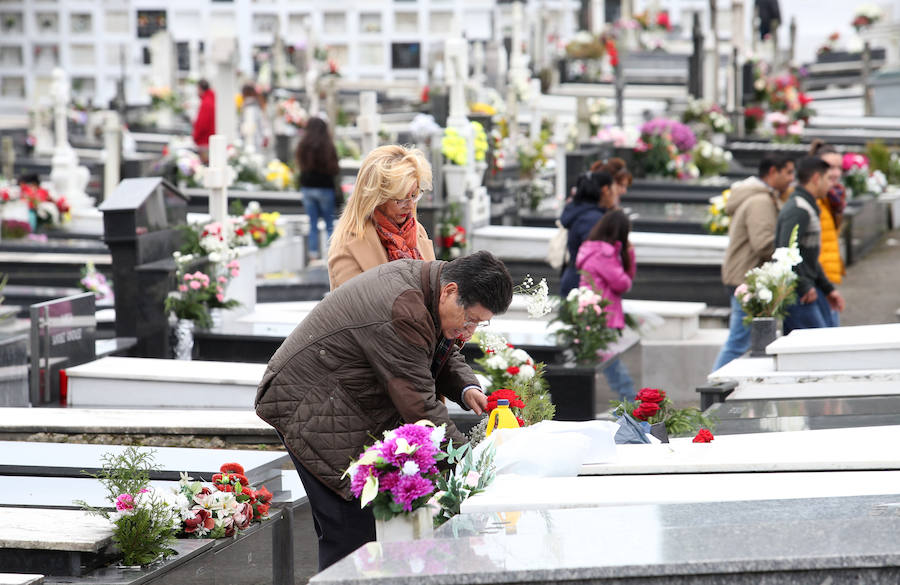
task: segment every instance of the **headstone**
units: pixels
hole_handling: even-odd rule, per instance
[[[177,86],[177,62],[174,42],[171,33],[166,30],[161,30],[154,33],[150,40],[151,64],[151,83],[154,88],[161,89],[167,89],[174,92]],[[161,108],[158,112],[158,125],[162,128],[171,128],[174,122],[174,118],[172,110],[168,108]]]
[[[361,144],[363,157],[376,148],[378,144],[378,132],[380,124],[380,118],[377,112],[377,93],[374,91],[364,91],[360,93],[360,111],[357,121],[357,127],[361,134]]]
[[[115,285],[116,336],[121,337],[134,337],[138,339],[137,355],[152,357],[168,357],[168,322],[163,309],[163,302],[172,287],[176,267],[172,255],[181,245],[178,227],[186,224],[187,198],[164,179],[156,178],[125,179],[99,208],[104,215],[104,240],[110,250],[113,263],[113,278]]]
[[[26,327],[15,320],[17,309],[13,307],[0,305],[0,365],[0,406],[29,406],[28,367],[28,357],[29,335]]]
[[[93,207],[93,202],[85,191],[89,178],[88,168],[78,165],[78,157],[68,141],[67,130],[68,119],[69,85],[65,72],[59,68],[55,68],[52,73],[53,79],[51,90],[54,101],[54,115],[55,145],[52,161],[51,180],[58,195],[65,197],[74,210]]]
[[[61,369],[95,360],[96,316],[96,296],[92,291],[32,305],[30,309],[31,323],[31,352],[30,401],[33,406],[59,402],[66,397],[61,394]]]

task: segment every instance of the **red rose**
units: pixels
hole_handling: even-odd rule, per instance
[[[658,413],[659,409],[659,405],[657,403],[647,402],[643,402],[635,409],[631,415],[640,420],[647,420]]]
[[[208,510],[200,508],[202,509],[191,510],[196,514],[191,518],[184,519],[184,532],[189,534],[197,531],[201,526],[206,530],[212,530],[215,526],[215,521]]]
[[[245,234],[244,230],[241,228],[237,228],[235,232],[237,236],[244,236]]]
[[[665,392],[658,389],[648,388],[642,388],[636,396],[636,401],[651,403],[659,403],[663,401],[666,395]]]
[[[221,473],[235,473],[243,475],[245,473],[245,469],[241,465],[237,463],[224,463],[220,468]]]
[[[694,438],[693,441],[695,443],[708,443],[714,440],[714,436],[709,430],[705,429],[701,429]]]
[[[807,105],[813,101],[813,98],[804,93],[800,92],[798,95],[798,100],[802,106],[806,106]]]
[[[507,374],[514,376],[518,374],[520,369],[518,366],[509,366],[506,370]]]

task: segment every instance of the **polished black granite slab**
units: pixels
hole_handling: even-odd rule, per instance
[[[311,584],[388,584],[530,583],[703,584],[732,584],[789,583],[793,584],[894,583],[900,575],[900,487],[897,495],[824,499],[637,506],[505,513],[499,520],[495,515],[460,515],[437,531],[436,539],[399,543],[369,543],[311,580]],[[703,489],[700,475],[697,489]]]
[[[742,434],[747,433],[827,429],[891,425],[900,421],[900,396],[860,396],[852,397],[789,399],[728,400],[712,405],[705,413],[718,420],[715,429],[716,434]]]

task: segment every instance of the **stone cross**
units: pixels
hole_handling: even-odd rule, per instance
[[[78,157],[68,141],[67,132],[67,111],[70,93],[68,80],[63,70],[59,68],[55,68],[52,73],[52,79],[51,91],[54,101],[54,126],[56,141],[52,159],[51,180],[57,193],[66,198],[72,209],[92,207],[93,202],[85,191],[89,177],[89,172],[87,168],[78,164]]]
[[[377,93],[374,91],[364,91],[360,93],[360,111],[357,121],[357,127],[361,133],[361,144],[363,157],[376,148],[378,144],[378,131],[380,124],[380,118],[376,111],[377,99]]]
[[[225,33],[212,39],[209,53],[212,57],[215,70],[214,81],[212,85],[215,95],[215,132],[220,135],[230,144],[235,142],[237,126],[237,115],[234,96],[238,93],[238,86],[236,76],[237,42],[235,36]]]
[[[468,76],[468,49],[466,41],[457,34],[448,36],[444,44],[444,67],[449,96],[448,126],[460,129],[468,124],[467,115],[467,107],[465,95],[465,87]]]
[[[209,166],[204,177],[204,185],[209,191],[209,212],[213,222],[224,222],[227,218],[227,192],[228,188],[227,165],[227,138],[220,134],[215,134],[210,137],[209,144]]]
[[[119,118],[118,112],[112,110],[103,112],[103,131],[105,159],[104,164],[104,185],[103,198],[105,201],[120,183],[120,166],[122,150],[121,124]]]

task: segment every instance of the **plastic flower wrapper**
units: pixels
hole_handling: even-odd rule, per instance
[[[736,288],[734,295],[740,303],[745,313],[744,324],[749,326],[754,317],[783,317],[786,309],[796,298],[796,283],[797,277],[794,267],[803,261],[796,243],[798,228],[796,225],[792,231],[788,246],[776,249],[770,262],[746,272],[745,281]]]

